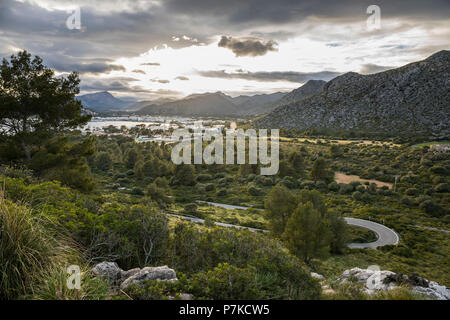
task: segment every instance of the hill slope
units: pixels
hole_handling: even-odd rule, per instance
[[[107,112],[113,110],[124,110],[133,103],[115,98],[112,94],[107,91],[100,92],[89,94],[83,95],[76,98],[80,100],[85,108],[92,110],[96,112]]]
[[[156,115],[179,116],[232,116],[237,114],[239,109],[232,101],[231,98],[220,92],[215,93],[195,94],[179,100],[159,105],[153,104],[148,105],[138,111],[137,114],[146,115]]]
[[[398,68],[375,74],[363,75],[351,72],[335,78],[326,84],[322,93],[310,97],[296,102],[279,107],[266,116],[255,121],[255,126],[271,128],[294,128],[300,130],[317,129],[321,130],[360,131],[371,133],[390,135],[395,134],[431,134],[441,137],[448,137],[450,132],[450,51],[441,51],[424,60]]]

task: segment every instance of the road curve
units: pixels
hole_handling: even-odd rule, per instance
[[[395,231],[381,224],[372,221],[354,218],[344,217],[347,224],[364,228],[370,230],[376,234],[378,239],[376,241],[368,243],[349,243],[348,248],[374,248],[387,245],[397,245],[399,241],[399,236]],[[198,201],[201,203],[205,203],[209,205],[220,207],[227,209],[232,209],[243,210],[250,209],[250,207],[237,206],[219,203]],[[226,227],[232,227],[242,229],[247,229],[254,232],[268,232],[268,230],[259,229],[223,223],[215,222],[215,225]],[[173,213],[168,213],[168,215],[174,216],[197,223],[204,223],[204,220],[199,218],[180,215]]]
[[[376,248],[381,246],[390,245],[397,245],[399,241],[399,237],[397,233],[393,230],[385,226],[375,222],[361,219],[344,217],[345,221],[350,225],[361,227],[370,230],[376,234],[378,238],[376,241],[368,243],[349,243],[348,246],[350,248]]]

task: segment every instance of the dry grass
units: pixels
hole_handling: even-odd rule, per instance
[[[348,175],[340,172],[336,172],[334,178],[337,183],[343,183],[347,184],[353,181],[358,181],[362,183],[367,182],[371,183],[375,183],[378,187],[386,186],[390,189],[392,189],[393,184],[372,179],[363,179],[358,176],[354,175]]]

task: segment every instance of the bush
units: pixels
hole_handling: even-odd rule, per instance
[[[298,181],[297,183],[296,179],[291,176],[285,176],[280,182],[281,184],[290,189],[293,189],[298,187]]]
[[[450,184],[448,183],[441,183],[439,184],[434,187],[434,191],[437,192],[442,193],[446,192],[450,192]]]
[[[131,190],[131,194],[135,195],[139,195],[140,196],[144,195],[144,191],[140,188],[139,187],[135,187]]]
[[[189,203],[184,206],[184,212],[188,214],[195,214],[197,211],[197,205],[194,203]]]
[[[205,186],[205,191],[209,192],[210,191],[214,191],[215,189],[215,185],[211,183],[206,185]]]
[[[358,201],[361,200],[362,194],[361,192],[357,191],[355,191],[352,195],[352,197],[353,199]]]
[[[338,191],[340,187],[339,186],[336,182],[332,181],[334,182],[332,182],[328,185],[328,189],[331,191],[335,191],[334,192]]]
[[[258,196],[262,194],[261,190],[254,185],[255,184],[250,184],[247,189],[248,193],[253,196]]]
[[[199,174],[197,177],[197,181],[201,182],[208,181],[213,179],[212,175],[208,174]]]
[[[265,293],[257,276],[256,269],[253,267],[240,268],[226,263],[220,263],[217,267],[207,272],[201,272],[194,274],[190,280],[190,292],[197,298],[203,298],[217,300],[254,300],[263,299]]]
[[[344,183],[338,185],[340,186],[339,193],[342,194],[348,194],[352,192],[353,192],[354,189],[352,185],[348,184],[342,184]]]
[[[15,299],[27,294],[33,286],[34,283],[38,283],[41,279],[42,274],[53,268],[64,265],[63,264],[69,256],[70,250],[63,240],[55,238],[49,228],[52,224],[48,219],[41,215],[32,213],[28,208],[8,202],[2,196],[0,207],[0,259],[1,263],[0,274],[0,299]]]
[[[414,188],[408,188],[407,190],[406,188],[405,194],[410,196],[414,196],[418,194],[419,193],[418,189]]]
[[[217,192],[217,196],[222,197],[227,195],[227,190],[225,189],[219,189]]]
[[[320,286],[303,268],[298,258],[292,255],[282,246],[280,242],[270,238],[265,235],[248,231],[217,227],[201,230],[185,223],[177,225],[174,230],[174,236],[172,256],[173,266],[177,271],[183,272],[188,275],[200,272],[206,272],[216,267],[221,263],[226,263],[235,267],[244,269],[254,267],[261,283],[260,291],[264,293],[264,299],[318,299],[321,291]]]
[[[443,215],[445,213],[445,209],[431,200],[425,200],[427,201],[423,201],[419,206],[424,212],[430,215],[435,217],[439,217]]]
[[[39,300],[104,300],[110,295],[109,290],[109,286],[107,282],[94,276],[86,266],[81,268],[81,289],[69,289],[67,285],[67,279],[68,275],[65,267],[57,267],[41,274],[43,280],[33,288],[33,293],[25,297],[26,299]]]

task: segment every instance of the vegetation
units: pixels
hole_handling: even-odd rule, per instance
[[[0,299],[65,299],[152,299],[179,298],[183,292],[202,299],[369,299],[354,288],[337,288],[334,296],[321,294],[320,284],[309,275],[312,270],[332,281],[346,269],[376,264],[385,269],[408,274],[415,272],[428,279],[450,287],[450,278],[447,271],[450,243],[448,235],[450,220],[449,158],[447,152],[414,147],[407,141],[369,141],[298,137],[292,131],[280,141],[280,171],[274,176],[259,176],[260,164],[244,165],[174,165],[170,159],[172,145],[153,142],[136,143],[130,135],[149,133],[145,127],[107,129],[104,135],[95,136],[75,129],[89,119],[81,114],[81,105],[74,98],[78,91],[78,79],[75,73],[65,78],[56,78],[50,69],[43,66],[41,60],[23,52],[3,62],[0,77],[1,125],[7,125],[13,118],[25,125],[18,133],[4,131],[0,136],[0,179],[2,192],[0,199]],[[106,260],[117,262],[122,269],[166,265],[176,270],[179,280],[175,283],[149,282],[142,286],[132,286],[124,293],[117,293],[89,271],[95,263]],[[374,234],[366,230],[348,227],[343,220],[344,215],[383,223],[400,234],[400,245],[371,249],[348,249],[347,242],[369,242],[374,240]],[[70,264],[80,265],[83,272],[82,290],[75,292],[65,287],[66,271]],[[396,291],[369,297],[380,299],[414,299],[418,297],[401,288]],[[214,221],[271,231],[267,233],[215,226]],[[166,213],[198,217],[206,220],[204,225],[194,224]],[[207,201],[250,207],[246,210],[213,207]],[[334,180],[336,172],[360,179],[343,182]],[[61,107],[65,114],[47,111]]]

